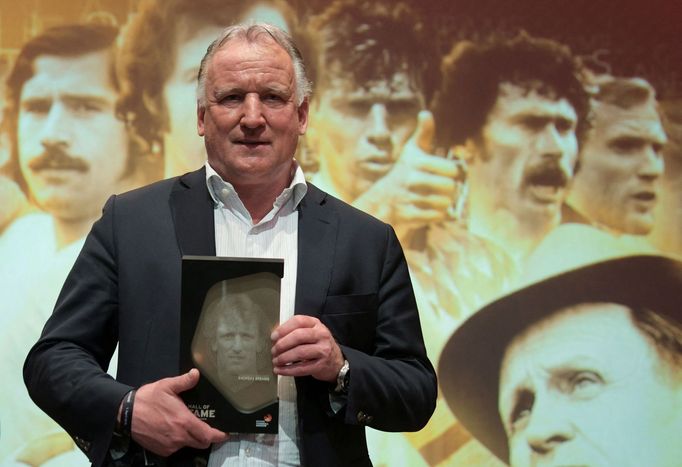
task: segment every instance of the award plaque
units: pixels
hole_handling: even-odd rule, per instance
[[[249,433],[276,433],[278,428],[277,376],[273,373],[270,334],[279,322],[280,286],[283,275],[283,259],[183,256],[182,261],[182,284],[180,350],[180,370],[184,372],[197,367],[202,375],[196,387],[182,394],[183,400],[196,416],[222,431]]]

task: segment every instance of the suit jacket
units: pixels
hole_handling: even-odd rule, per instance
[[[179,374],[179,336],[181,255],[215,255],[213,203],[205,183],[205,169],[109,198],[101,218],[94,225],[67,280],[42,335],[27,357],[24,369],[25,382],[34,401],[69,432],[95,465],[101,465],[106,458],[120,401],[131,388]],[[316,316],[332,331],[350,364],[352,376],[346,406],[335,415],[329,406],[329,384],[309,377],[296,378],[301,458],[303,465],[370,465],[365,438],[364,425],[387,431],[410,431],[422,428],[435,408],[436,380],[433,367],[426,357],[416,304],[404,255],[392,228],[311,186],[299,206],[298,235],[298,269],[294,313]],[[184,449],[163,461],[170,465],[194,465],[195,450]],[[116,381],[104,372],[118,341],[120,347]]]

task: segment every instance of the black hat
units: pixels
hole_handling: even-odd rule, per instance
[[[440,386],[449,407],[466,429],[500,459],[508,463],[509,456],[507,438],[498,410],[499,375],[504,354],[514,337],[536,322],[559,310],[582,303],[607,302],[648,309],[682,324],[682,304],[679,299],[682,294],[682,262],[666,256],[656,255],[633,255],[597,262],[561,273],[519,289],[483,307],[460,326],[449,339],[441,354],[438,371]]]

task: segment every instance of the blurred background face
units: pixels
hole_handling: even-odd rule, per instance
[[[251,320],[245,319],[240,313],[228,312],[220,317],[217,332],[217,367],[220,375],[252,375],[257,373],[257,353],[260,347],[258,325],[255,319]]]
[[[551,99],[534,91],[503,82],[496,103],[491,111],[475,146],[470,172],[471,180],[471,202],[485,207],[488,212],[507,211],[522,222],[558,218],[561,206],[566,195],[566,187],[572,176],[577,156],[577,142],[575,131],[577,117],[573,108],[566,99]]]
[[[18,151],[21,170],[34,201],[42,208],[58,218],[66,220],[80,220],[97,215],[108,196],[116,191],[124,173],[128,156],[128,141],[125,125],[115,117],[114,106],[117,94],[110,82],[110,60],[108,51],[100,51],[76,57],[38,56],[34,63],[35,73],[23,86],[20,98],[18,121]]]
[[[499,393],[499,412],[508,437],[511,465],[515,467],[551,465],[620,466],[676,466],[682,458],[679,436],[682,428],[682,386],[677,378],[672,378],[650,342],[632,323],[629,309],[617,304],[584,304],[560,311],[532,326],[510,344],[502,362]]]
[[[328,72],[334,77],[319,89],[319,96],[313,105],[315,112],[310,124],[314,127],[316,150],[320,159],[319,177],[324,180],[324,186],[331,187],[346,201],[352,201],[367,190],[391,169],[402,147],[416,127],[418,112],[423,108],[423,99],[405,72],[396,72],[390,81],[381,80],[368,83],[363,87],[357,87],[345,76],[338,65],[332,68],[340,73]]]
[[[178,45],[175,66],[165,87],[164,93],[169,116],[169,129],[164,138],[165,172],[166,177],[178,175],[201,167],[206,162],[206,153],[203,141],[196,133],[196,82],[200,61],[206,51],[207,46],[218,36],[223,27],[215,25],[200,25],[193,21],[185,20],[180,23],[177,29],[177,37]]]
[[[580,154],[580,169],[575,177],[569,200],[571,204],[591,221],[619,232],[642,235],[648,233],[654,225],[654,212],[659,196],[661,178],[664,167],[662,149],[667,139],[655,105],[652,100],[649,104],[626,109],[606,104],[596,104],[593,124]]]

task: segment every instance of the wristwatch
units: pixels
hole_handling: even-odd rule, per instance
[[[348,360],[344,360],[343,364],[337,375],[337,384],[334,391],[338,393],[347,393],[349,385],[350,379],[350,368]]]

